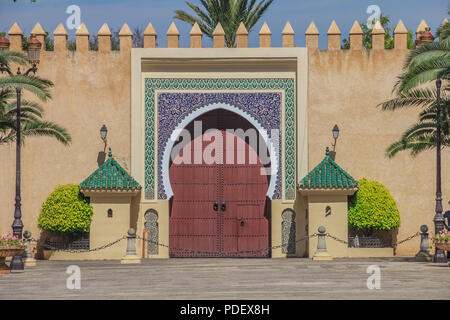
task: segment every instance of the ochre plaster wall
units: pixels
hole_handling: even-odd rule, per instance
[[[317,165],[325,156],[325,146],[330,146],[333,141],[331,130],[337,123],[341,132],[336,147],[336,162],[356,179],[365,178],[376,180],[386,186],[396,201],[401,217],[401,226],[396,239],[401,240],[418,231],[421,224],[427,224],[432,231],[435,206],[436,151],[425,152],[413,159],[408,152],[400,152],[392,159],[385,158],[385,149],[400,137],[403,132],[417,121],[418,109],[398,110],[394,112],[382,111],[376,105],[391,98],[391,92],[408,54],[408,50],[363,50],[341,50],[329,51],[309,50],[309,79],[308,116],[309,144],[309,165],[310,169]],[[444,210],[449,210],[448,203],[450,196],[450,150],[445,150],[442,155],[442,186]],[[397,247],[397,255],[412,255],[418,252],[419,240],[412,240]]]
[[[308,206],[307,197],[302,196],[297,192],[297,197],[294,206],[295,215],[296,231],[296,239],[297,241],[303,238],[308,235],[307,229],[308,225],[308,217],[307,212]],[[296,245],[296,257],[304,257],[308,255],[308,241],[299,241]]]
[[[329,233],[335,237],[346,241],[348,238],[347,215],[347,195],[326,195],[322,196],[308,195],[308,202],[309,222],[308,227],[310,236],[318,232],[318,229],[321,225],[325,227],[327,233]],[[328,252],[332,257],[343,257],[347,256],[347,245],[338,242],[326,237],[326,244]],[[317,245],[317,237],[312,237],[309,242],[309,257],[312,257],[316,251]],[[331,214],[327,216],[324,214],[327,206],[331,207]]]
[[[103,123],[108,126],[108,147],[112,148],[113,155],[124,168],[130,170],[130,54],[117,51],[103,54],[95,51],[77,52],[43,52],[37,75],[54,82],[55,86],[51,91],[53,99],[44,104],[46,120],[54,121],[66,128],[73,138],[70,146],[65,146],[50,137],[28,137],[22,149],[22,209],[24,230],[30,230],[35,238],[41,233],[37,227],[37,220],[42,204],[50,192],[59,184],[74,183],[78,184],[98,167],[97,160],[99,153],[104,151],[104,144],[98,133]],[[10,230],[13,219],[15,188],[15,144],[0,146],[0,201],[2,209],[0,215],[0,234]]]

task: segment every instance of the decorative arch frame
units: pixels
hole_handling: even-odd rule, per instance
[[[162,200],[167,200],[161,178],[161,150],[166,146],[160,142],[166,140],[185,113],[189,113],[199,107],[209,103],[218,102],[230,103],[250,112],[269,133],[274,128],[280,129],[280,167],[281,174],[276,186],[276,196],[272,199],[278,199],[289,202],[294,201],[296,196],[297,154],[297,133],[302,141],[299,165],[301,174],[307,171],[306,115],[306,82],[306,78],[302,77],[302,91],[304,91],[301,113],[302,125],[300,130],[296,130],[296,91],[299,86],[294,77],[290,74],[283,77],[273,76],[269,73],[263,77],[259,74],[246,74],[250,78],[222,77],[215,78],[189,77],[182,77],[174,78],[172,73],[147,72],[141,74],[142,86],[142,100],[132,99],[133,110],[132,115],[132,131],[132,172],[139,180],[143,181],[144,190],[142,197],[143,202]],[[162,97],[172,95],[189,96],[194,105],[184,105],[184,109],[177,107],[160,107],[165,104]],[[262,99],[256,103],[251,101],[258,95],[266,94],[282,97],[277,113],[281,118],[274,116],[274,108],[268,106],[260,108],[267,101]],[[209,96],[201,98],[194,97],[195,94]],[[276,125],[272,122],[275,117],[279,121]],[[133,90],[137,91],[137,87],[132,85]],[[139,72],[136,67],[135,73]],[[178,102],[183,103],[181,98]],[[255,79],[250,77],[256,75]]]
[[[267,196],[272,199],[275,192],[277,177],[279,174],[279,143],[273,143],[273,137],[270,136],[266,129],[264,129],[258,121],[248,113],[241,109],[229,104],[223,103],[211,103],[195,110],[186,116],[178,124],[170,137],[167,141],[164,149],[161,163],[162,179],[165,192],[168,198],[173,197],[173,192],[170,181],[169,170],[171,152],[182,130],[193,121],[202,115],[208,112],[220,109],[228,110],[242,117],[251,123],[258,131],[264,140],[269,153],[271,164],[271,175]]]

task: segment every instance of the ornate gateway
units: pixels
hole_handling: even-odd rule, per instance
[[[275,257],[287,255],[279,246],[284,239],[281,230],[283,222],[282,211],[297,207],[297,181],[307,173],[306,108],[307,96],[307,51],[300,48],[281,50],[268,56],[266,50],[261,48],[253,51],[208,49],[198,51],[181,49],[177,51],[162,49],[132,51],[131,173],[143,186],[138,210],[144,213],[151,209],[158,211],[158,231],[152,235],[148,226],[149,222],[141,212],[137,217],[137,226],[141,226],[149,239],[158,239],[159,250],[150,253],[150,246],[143,249],[144,255],[151,258],[184,257]],[[292,229],[290,239],[303,236]],[[195,122],[201,123],[200,131],[195,129]],[[252,143],[253,136],[252,131],[257,138],[257,144]],[[296,125],[299,120],[301,124],[300,131]],[[291,244],[288,251],[295,251]]]

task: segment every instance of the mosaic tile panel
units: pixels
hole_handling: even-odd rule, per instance
[[[147,78],[145,81],[145,187],[145,199],[154,200],[156,196],[155,151],[155,91],[160,90],[216,90],[214,91],[223,90],[283,90],[285,93],[284,152],[284,166],[285,170],[284,185],[284,197],[287,201],[295,199],[295,193],[296,179],[295,175],[296,169],[295,140],[295,88],[294,79],[288,78],[253,78],[249,79],[243,78],[200,79],[196,78],[186,78],[182,79],[166,78]]]
[[[264,128],[272,139],[272,129],[277,129],[279,133],[277,140],[279,142],[278,149],[278,172],[276,177],[275,190],[272,199],[281,199],[281,174],[282,170],[281,157],[281,132],[280,128],[281,122],[282,97],[280,93],[262,92],[257,93],[161,93],[157,95],[158,105],[158,170],[158,199],[167,199],[166,191],[164,187],[162,175],[162,163],[163,155],[171,135],[178,125],[194,111],[205,106],[217,103],[224,103],[236,107],[257,120],[260,125]]]
[[[287,208],[282,214],[282,242],[284,245],[282,248],[282,253],[295,254],[296,248],[296,231],[295,212]]]
[[[159,232],[158,215],[156,211],[152,209],[151,209],[146,212],[144,216],[145,220],[144,227],[148,232],[149,237],[148,240],[147,254],[150,255],[157,255],[159,252],[159,248],[158,244],[159,238]]]

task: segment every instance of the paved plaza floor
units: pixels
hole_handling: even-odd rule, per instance
[[[28,268],[22,273],[0,275],[0,299],[226,299],[370,299],[450,299],[450,294],[445,293],[450,284],[450,267],[446,264],[421,263],[405,258],[392,259],[337,259],[333,261],[318,262],[307,259],[189,259],[143,260],[142,264],[134,265],[121,265],[119,261],[37,261],[37,267]],[[67,289],[67,279],[72,275],[65,273],[69,265],[78,265],[81,273],[81,289]],[[373,273],[367,273],[368,266],[379,266],[381,289],[367,289],[367,280]]]

